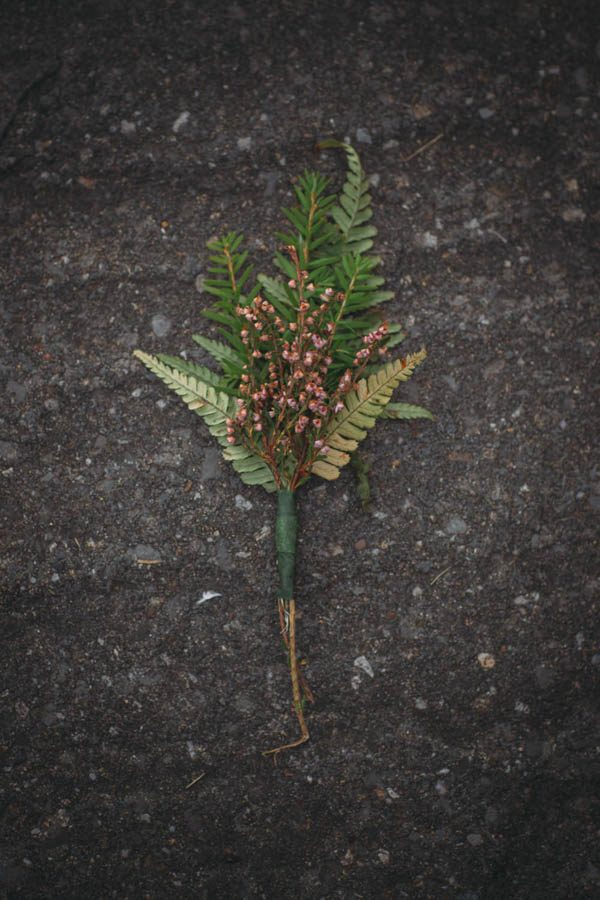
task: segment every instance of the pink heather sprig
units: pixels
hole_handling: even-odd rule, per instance
[[[329,449],[323,436],[331,419],[343,409],[345,395],[354,388],[363,371],[375,355],[382,355],[387,351],[383,345],[389,329],[385,323],[363,337],[363,346],[356,354],[351,367],[345,370],[332,394],[326,388],[328,371],[333,361],[332,348],[339,315],[335,307],[345,302],[345,295],[328,287],[321,289],[308,280],[308,273],[301,269],[295,247],[286,248],[296,268],[297,276],[287,282],[295,300],[295,320],[285,322],[270,301],[258,294],[248,306],[237,306],[236,313],[243,320],[240,336],[248,354],[239,386],[238,410],[235,417],[227,420],[227,440],[231,445],[241,441],[269,465],[279,486],[288,486],[292,491],[305,478],[319,455],[326,455]],[[288,483],[282,485],[282,475],[286,471]],[[290,458],[295,462],[290,472]]]

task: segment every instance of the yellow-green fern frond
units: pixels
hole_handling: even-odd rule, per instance
[[[402,403],[389,403],[381,414],[382,418],[386,418],[400,420],[405,420],[423,418],[433,420],[434,416],[430,411],[423,407],[414,404]]]
[[[324,436],[327,446],[332,449],[312,466],[312,472],[328,480],[332,480],[338,477],[341,469],[350,459],[349,455],[365,437],[389,402],[393,392],[400,382],[405,381],[411,376],[414,370],[426,357],[426,351],[422,350],[405,358],[387,363],[368,377],[359,381],[357,387],[347,395],[344,408],[331,422]]]

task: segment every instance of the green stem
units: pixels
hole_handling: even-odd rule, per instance
[[[295,492],[287,488],[278,490],[278,506],[276,524],[276,545],[280,587],[278,601],[278,607],[282,636],[288,652],[294,709],[300,727],[301,735],[296,740],[264,753],[275,755],[284,750],[293,748],[309,740],[309,735],[304,716],[302,694],[312,701],[312,695],[299,669],[296,648],[296,606],[293,594],[297,530],[297,518],[295,508]]]
[[[295,493],[288,489],[280,489],[277,494],[278,502],[276,525],[276,539],[277,561],[280,585],[279,596],[282,600],[288,601],[294,596],[294,580],[297,531],[297,519],[295,507]]]

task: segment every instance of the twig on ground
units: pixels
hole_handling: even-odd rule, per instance
[[[186,790],[192,787],[193,786],[203,778],[204,778],[206,774],[205,772],[203,773],[193,779],[190,783],[186,785]]]
[[[451,565],[436,575],[430,583],[430,586],[432,586],[446,574],[452,569]]]
[[[412,153],[405,157],[401,157],[401,161],[405,163],[411,160],[422,153],[429,149],[440,140],[443,136],[443,132],[440,132],[439,134],[419,147]]]

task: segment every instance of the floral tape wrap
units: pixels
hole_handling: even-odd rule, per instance
[[[278,493],[278,506],[276,524],[276,541],[277,559],[280,583],[280,598],[287,601],[293,597],[294,589],[294,575],[296,551],[297,519],[295,508],[295,492],[281,489]]]

